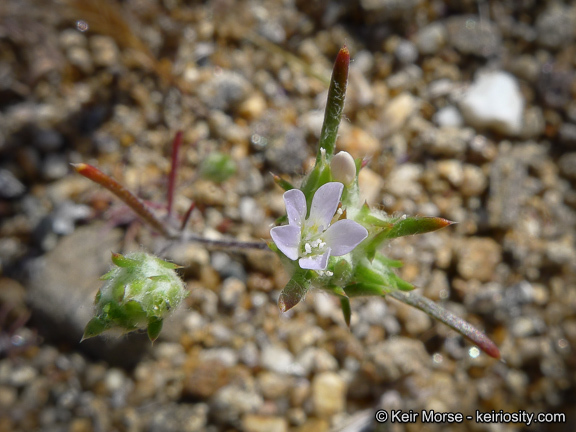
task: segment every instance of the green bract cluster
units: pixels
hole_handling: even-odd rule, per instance
[[[163,320],[178,307],[188,293],[182,281],[175,271],[178,265],[165,261],[143,252],[136,252],[124,256],[120,254],[112,254],[112,260],[115,266],[107,273],[100,278],[106,282],[97,293],[94,301],[95,305],[95,316],[87,323],[82,340],[87,339],[109,331],[113,332],[126,333],[145,328],[151,341],[156,340],[162,328]]]

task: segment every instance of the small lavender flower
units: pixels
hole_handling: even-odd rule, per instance
[[[321,271],[327,270],[329,256],[341,256],[350,252],[369,235],[367,230],[357,222],[347,219],[340,219],[331,226],[331,221],[336,213],[344,187],[342,183],[336,182],[329,182],[318,188],[313,198],[310,211],[310,216],[306,220],[307,208],[305,194],[296,188],[285,192],[284,197],[288,217],[289,225],[274,227],[271,231],[271,236],[276,245],[290,260],[298,260],[300,268]]]

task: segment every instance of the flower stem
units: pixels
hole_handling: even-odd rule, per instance
[[[233,240],[234,239],[210,239],[203,237],[187,233],[182,233],[182,240],[185,242],[195,242],[207,245],[209,247],[215,248],[238,249],[252,249],[269,250],[268,246],[264,241],[257,242]]]
[[[334,154],[336,140],[339,126],[344,106],[350,59],[350,55],[347,46],[344,45],[340,50],[337,56],[334,66],[329,89],[327,103],[323,125],[319,142],[319,148],[324,148],[328,159]],[[317,158],[317,164],[320,160],[322,152],[318,151]]]
[[[428,299],[413,293],[408,293],[397,291],[393,291],[387,294],[404,303],[421,310],[437,320],[441,321],[467,338],[476,345],[483,351],[490,356],[496,359],[500,359],[500,352],[496,345],[484,334],[469,323],[461,318],[455,315]]]
[[[268,250],[268,246],[264,241],[259,242],[219,239],[210,239],[195,235],[183,232],[176,232],[168,225],[161,222],[148,208],[144,203],[114,179],[89,164],[81,163],[77,164],[71,164],[78,173],[106,188],[132,209],[138,215],[149,225],[158,232],[168,239],[201,243],[214,248],[249,249],[253,249]],[[183,221],[182,228],[183,229],[194,207],[192,203]]]

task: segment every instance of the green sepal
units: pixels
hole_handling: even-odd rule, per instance
[[[321,289],[334,295],[341,297],[347,297],[347,295],[343,288],[339,286],[330,284],[332,285],[323,286]]]
[[[403,262],[399,260],[395,260],[391,259],[380,253],[379,253],[374,257],[377,259],[378,263],[386,267],[399,268],[403,267]]]
[[[94,317],[86,324],[84,332],[81,342],[85,340],[96,336],[102,333],[110,328],[110,326],[108,322],[104,320],[99,317]]]
[[[415,289],[416,287],[412,284],[402,279],[394,273],[391,273],[390,276],[391,278],[398,290],[403,291],[411,291]]]
[[[99,279],[103,281],[112,279],[115,275],[117,270],[113,269],[108,272],[100,277]]]
[[[142,305],[138,302],[134,300],[130,300],[122,305],[124,314],[129,321],[136,322],[146,319],[146,313],[143,309]]]
[[[126,291],[126,286],[124,285],[118,284],[113,287],[112,291],[112,295],[114,299],[118,302],[120,302],[124,299]]]
[[[148,279],[159,282],[161,281],[165,282],[169,282],[172,280],[166,275],[158,275],[156,276],[149,276]]]
[[[119,253],[112,253],[112,260],[115,265],[119,267],[125,268],[134,267],[137,265],[137,261],[134,260],[126,257]]]
[[[397,290],[408,291],[415,289],[413,285],[405,281],[395,274],[392,268],[402,266],[401,261],[391,260],[378,252],[372,262],[364,261],[358,264],[355,269],[353,280],[359,283],[368,285],[368,290],[374,290],[375,294],[365,294],[368,295],[382,295],[388,292]],[[374,289],[373,285],[379,287]],[[346,292],[349,293],[347,286]]]
[[[385,296],[387,292],[382,285],[360,282],[351,284],[345,287],[345,292],[349,298],[369,296]]]
[[[353,271],[352,267],[348,261],[344,259],[340,259],[332,268],[333,274],[332,280],[337,281],[344,285],[348,283],[351,279],[353,275]]]
[[[154,342],[158,337],[162,329],[163,324],[163,320],[154,317],[149,320],[147,328],[147,333],[149,338],[151,342]]]
[[[307,216],[308,218],[313,197],[317,190],[323,185],[331,181],[332,177],[330,165],[327,162],[325,157],[321,157],[312,170],[302,183],[301,190],[305,195],[307,203]]]
[[[157,258],[156,261],[157,259],[158,264],[165,268],[173,270],[176,269],[183,268],[183,266],[170,262]]]
[[[365,203],[361,208],[355,220],[363,225],[381,228],[387,229],[391,229],[393,227],[393,223],[390,222],[390,220],[386,220],[373,214],[369,206]]]
[[[101,289],[99,289],[96,294],[94,300],[94,304],[98,304],[96,303],[100,302],[102,295]]]

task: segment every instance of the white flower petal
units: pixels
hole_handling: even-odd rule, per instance
[[[361,242],[368,236],[368,232],[363,226],[352,220],[347,219],[343,219],[336,222],[326,230],[322,237],[323,239],[332,250],[331,254],[334,256],[340,256],[350,252]]]
[[[284,193],[283,197],[285,202],[288,219],[290,225],[301,226],[306,217],[306,213],[307,209],[306,199],[304,194],[301,190],[297,189],[292,189]]]
[[[310,227],[314,225],[318,226],[320,232],[327,228],[333,217],[339,204],[342,193],[344,187],[342,183],[336,182],[329,182],[320,187],[316,192],[313,198],[309,218],[306,224]]]
[[[283,226],[275,227],[271,229],[270,233],[273,240],[276,245],[289,259],[294,260],[298,259],[301,235],[301,231],[299,227],[292,225],[285,225]]]
[[[325,270],[328,263],[328,259],[330,255],[330,248],[327,248],[324,254],[320,255],[321,254],[309,256],[299,259],[299,264],[302,269],[319,270]]]

